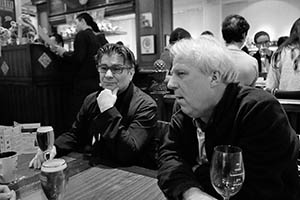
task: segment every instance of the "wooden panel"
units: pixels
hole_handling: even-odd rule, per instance
[[[49,7],[49,11],[50,15],[54,15],[61,14],[65,12],[65,8],[64,1],[62,0],[48,0]]]

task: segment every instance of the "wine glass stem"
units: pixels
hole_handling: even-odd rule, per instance
[[[224,200],[229,200],[231,198],[229,197],[223,197]]]

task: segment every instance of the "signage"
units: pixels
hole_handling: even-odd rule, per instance
[[[0,26],[4,27],[5,28],[9,28],[11,27],[10,24],[11,21],[15,21],[16,20],[15,11],[15,4],[14,0],[0,0]]]

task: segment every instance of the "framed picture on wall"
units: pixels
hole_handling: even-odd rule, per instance
[[[154,35],[144,35],[146,36],[142,36],[140,37],[141,47],[141,54],[154,54],[155,52],[155,39]]]

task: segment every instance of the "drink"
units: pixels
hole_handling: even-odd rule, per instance
[[[66,173],[67,165],[64,159],[54,159],[53,160],[49,160],[44,162],[41,169],[40,179],[42,188],[48,200],[62,200],[64,197],[65,190],[68,179]]]
[[[50,126],[46,126],[42,127],[38,127],[36,137],[37,143],[40,149],[44,152],[44,157],[46,161],[48,159],[47,155],[49,154],[49,150],[51,150],[54,144],[54,135],[53,128]]]
[[[4,152],[0,153],[0,183],[10,183],[15,181],[16,179],[17,161],[18,155],[17,157],[17,152],[11,151],[7,151],[9,152]]]

